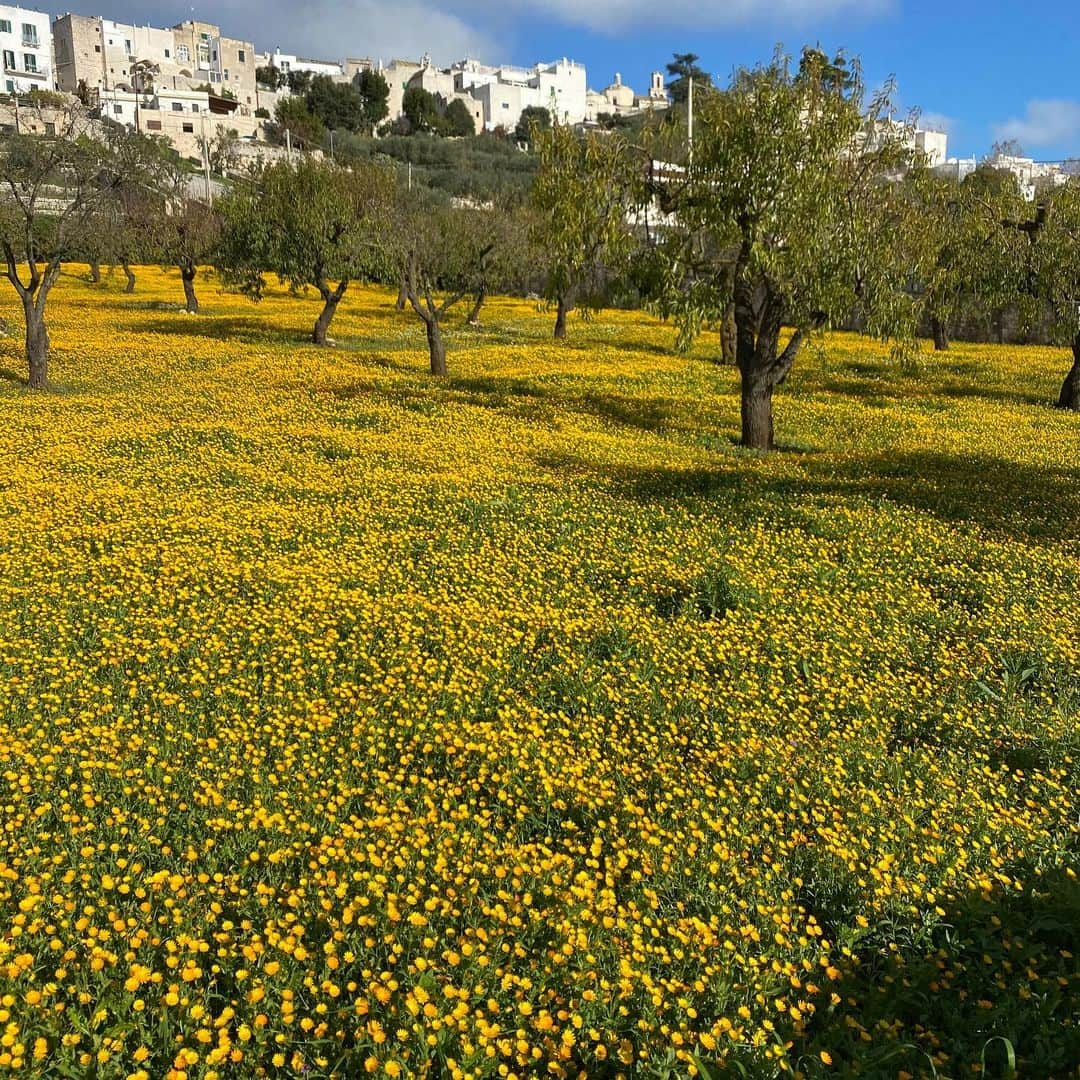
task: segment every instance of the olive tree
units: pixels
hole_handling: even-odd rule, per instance
[[[313,326],[312,342],[326,346],[331,321],[351,281],[362,280],[379,271],[384,264],[383,242],[385,225],[393,200],[394,174],[377,164],[357,164],[348,169],[306,156],[295,162],[283,162],[260,168],[221,202],[222,227],[215,260],[225,283],[259,301],[264,293],[266,274],[272,274],[298,292],[314,287],[324,304]]]
[[[595,310],[601,305],[604,284],[611,276],[621,272],[635,245],[628,212],[639,202],[644,183],[644,167],[639,154],[619,134],[578,134],[566,125],[556,125],[545,131],[534,125],[530,132],[539,164],[531,198],[535,211],[535,246],[544,252],[548,270],[546,290],[548,299],[556,305],[555,339],[566,338],[568,313],[579,303]]]
[[[887,120],[888,94],[876,95],[866,111],[857,66],[841,81],[812,49],[795,72],[779,53],[769,64],[736,73],[728,90],[701,95],[692,153],[674,173],[672,208],[677,224],[667,245],[664,277],[679,282],[692,272],[696,285],[671,306],[687,340],[707,321],[720,321],[729,297],[733,303],[736,361],[740,373],[742,445],[759,450],[774,449],[773,394],[789,374],[804,343],[815,331],[861,307],[876,333],[911,327],[917,311],[899,286],[900,269],[891,250],[891,239],[901,220],[890,182],[904,162],[902,130]]]
[[[95,227],[119,180],[109,147],[88,137],[85,123],[74,109],[58,120],[55,135],[12,135],[0,140],[0,245],[5,259],[4,274],[22,301],[25,323],[25,353],[28,366],[28,386],[34,390],[47,386],[50,342],[46,319],[47,300],[59,276],[63,261],[77,251]]]

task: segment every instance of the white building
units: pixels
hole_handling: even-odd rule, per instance
[[[52,61],[53,51],[50,17],[46,14],[8,5],[0,5],[0,46],[3,68],[1,89],[7,93],[25,93],[34,89],[54,89],[54,82]]]
[[[256,55],[256,62],[259,67],[272,66],[287,75],[292,72],[305,72],[315,75],[325,75],[334,78],[344,75],[346,67],[341,62],[300,57],[296,55],[284,53],[277,47],[273,53],[261,53]]]

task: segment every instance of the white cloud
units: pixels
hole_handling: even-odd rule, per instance
[[[1023,118],[1014,118],[994,126],[995,138],[1001,140],[1016,139],[1025,147],[1052,147],[1074,142],[1080,138],[1080,102],[1060,99],[1029,101]]]
[[[922,111],[919,115],[919,127],[924,130],[943,132],[951,137],[956,134],[957,123],[956,119],[940,112]]]
[[[283,51],[337,60],[347,55],[389,59],[394,56],[416,57],[429,52],[438,64],[470,55],[496,62],[507,60],[513,51],[529,53],[529,27],[544,19],[566,26],[563,54],[574,55],[574,28],[617,36],[655,27],[713,30],[749,25],[775,27],[779,33],[809,28],[819,21],[835,18],[876,18],[896,8],[901,0],[666,0],[500,0],[431,0],[300,0],[230,0],[215,6],[177,6],[175,0],[114,0],[107,6],[111,18],[168,26],[188,17],[218,21],[227,34],[252,40],[260,50],[279,46]],[[72,11],[95,15],[103,8],[99,0],[74,0]]]
[[[613,35],[645,27],[692,28],[711,30],[751,24],[807,26],[821,20],[843,16],[878,17],[894,9],[898,0],[704,0],[672,0],[662,3],[650,0],[558,0],[509,0],[524,15],[546,12],[563,23]]]
[[[466,56],[502,56],[507,47],[500,32],[506,24],[494,14],[479,20],[467,0],[325,0],[232,0],[217,5],[177,6],[175,2],[116,0],[104,6],[99,0],[77,0],[70,9],[85,14],[99,14],[103,6],[114,19],[169,27],[184,19],[199,18],[220,24],[225,34],[252,41],[260,51],[279,47],[285,52],[334,60],[350,56],[389,60],[395,56],[416,58],[428,52],[437,63],[448,63]]]

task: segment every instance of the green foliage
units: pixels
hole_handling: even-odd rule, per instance
[[[713,85],[711,75],[698,65],[699,56],[691,52],[682,54],[674,54],[673,59],[666,66],[670,80],[667,84],[667,89],[673,102],[677,104],[685,104],[689,96],[690,81],[693,81],[695,91],[710,89]]]
[[[325,131],[324,123],[310,111],[305,100],[299,97],[289,97],[279,101],[275,107],[276,130],[275,135],[278,143],[285,143],[287,131],[293,145],[303,149],[316,149],[321,146]]]
[[[402,111],[411,132],[437,132],[440,125],[440,118],[434,94],[419,86],[409,86],[404,93],[402,103]]]
[[[287,76],[279,69],[272,64],[257,67],[255,75],[257,84],[272,90],[278,90],[287,84]]]
[[[280,163],[263,168],[221,202],[223,222],[217,262],[225,282],[255,299],[261,298],[268,272],[297,290],[313,286],[322,293],[332,281],[362,279],[378,272],[382,264],[380,229],[392,199],[393,177],[384,168],[371,164],[347,169],[305,156],[295,163]]]
[[[820,51],[807,51],[797,74],[779,53],[769,65],[737,72],[728,91],[702,95],[692,157],[657,184],[677,222],[657,251],[664,314],[676,316],[685,344],[734,303],[738,362],[744,383],[743,442],[764,450],[772,447],[771,394],[788,375],[804,339],[829,321],[862,309],[873,333],[914,337],[918,310],[904,286],[909,272],[893,245],[901,218],[889,178],[904,165],[903,129],[886,121],[888,96],[878,95],[864,114],[857,67],[844,79]],[[795,328],[781,349],[782,326]]]
[[[475,124],[467,105],[460,98],[454,98],[447,107],[446,111],[442,118],[442,130],[444,134],[454,137],[467,137],[475,135]]]
[[[561,124],[546,131],[535,131],[538,171],[531,200],[536,211],[534,242],[547,266],[546,292],[549,299],[571,307],[580,302],[586,309],[598,305],[606,278],[622,273],[635,244],[627,219],[627,210],[643,198],[643,165],[632,147],[619,135],[578,134]]]
[[[304,98],[308,110],[325,128],[336,131],[342,130],[352,132],[366,128],[364,101],[357,89],[349,84],[338,83],[326,75],[316,75],[311,81]]]
[[[385,78],[379,71],[365,70],[356,77],[354,84],[363,102],[363,131],[370,136],[375,128],[388,114],[389,87]]]
[[[307,71],[290,71],[287,76],[286,82],[290,92],[296,95],[302,95],[306,94],[312,80],[312,73]]]
[[[411,166],[413,184],[452,196],[487,202],[494,199],[523,198],[527,196],[537,169],[537,160],[534,155],[520,152],[512,144],[489,133],[447,141],[429,134],[412,136],[393,135],[377,139],[349,136],[335,140],[335,155],[342,161],[390,160],[394,163],[401,182],[405,182]]]
[[[533,141],[534,128],[539,131],[548,131],[552,125],[551,115],[549,109],[539,106],[527,106],[522,112],[514,132],[514,137],[517,142],[531,145]]]

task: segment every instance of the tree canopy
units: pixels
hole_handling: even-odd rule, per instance
[[[384,240],[387,217],[393,201],[394,175],[379,164],[358,164],[348,169],[306,156],[295,162],[284,162],[262,168],[246,186],[236,188],[222,204],[223,226],[216,260],[224,282],[257,300],[262,297],[266,274],[273,274],[296,290],[315,288],[324,303],[311,335],[315,344],[326,345],[328,326],[351,280],[368,278],[385,269]]]

